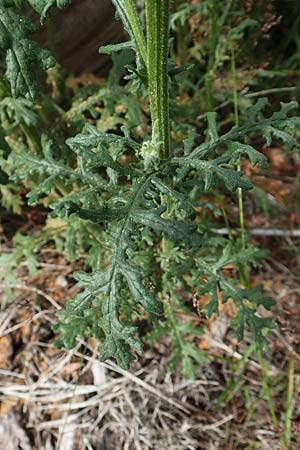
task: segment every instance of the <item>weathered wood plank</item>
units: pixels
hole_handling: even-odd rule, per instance
[[[28,13],[34,21],[38,29],[36,39],[40,45],[53,51],[58,61],[68,70],[76,74],[84,72],[96,72],[100,75],[105,73],[107,70],[109,58],[98,53],[99,46],[114,43],[121,42],[124,38],[121,23],[120,21],[115,20],[115,10],[110,0],[73,0],[70,6],[62,10],[57,10],[51,15],[51,19],[41,28],[38,17],[32,12]]]

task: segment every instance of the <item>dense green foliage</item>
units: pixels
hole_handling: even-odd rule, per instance
[[[220,297],[223,303],[233,298],[237,313],[231,324],[236,328],[238,338],[243,339],[245,328],[250,329],[259,348],[264,345],[266,330],[274,326],[273,320],[257,316],[256,309],[261,305],[270,310],[274,300],[264,296],[261,287],[241,286],[238,277],[234,279],[224,271],[229,264],[242,273],[245,266],[257,266],[264,254],[257,247],[215,236],[213,220],[223,212],[219,207],[202,199],[220,191],[229,196],[238,189],[251,190],[253,186],[238,167],[242,158],[246,156],[253,166],[267,167],[267,159],[253,144],[251,138],[258,135],[269,145],[275,139],[292,148],[299,146],[295,137],[300,118],[293,116],[297,106],[296,102],[283,103],[277,113],[266,113],[268,102],[264,97],[247,107],[242,120],[233,127],[218,125],[216,112],[205,113],[205,126],[195,125],[192,115],[199,93],[194,90],[190,117],[175,99],[185,86],[190,90],[196,73],[192,65],[178,67],[169,59],[169,1],[147,0],[147,35],[131,0],[112,0],[130,36],[130,42],[119,45],[102,47],[100,51],[113,54],[113,68],[106,85],[102,87],[87,86],[77,93],[68,109],[62,109],[53,92],[52,97],[39,94],[34,64],[46,69],[53,65],[53,57],[27,38],[33,27],[24,18],[20,18],[18,7],[4,1],[0,2],[0,48],[4,63],[0,107],[3,136],[1,166],[5,183],[2,192],[11,193],[13,203],[15,186],[26,186],[29,205],[40,203],[52,209],[48,223],[40,237],[31,237],[33,244],[24,252],[22,238],[16,238],[17,250],[13,258],[6,255],[0,257],[10,273],[23,257],[31,261],[31,273],[36,269],[34,253],[39,245],[53,239],[72,261],[79,259],[81,248],[89,253],[85,272],[76,273],[75,278],[83,289],[60,313],[56,330],[59,334],[58,344],[71,348],[78,337],[93,336],[101,340],[101,359],[114,358],[126,369],[136,353],[141,355],[143,347],[136,325],[140,318],[146,317],[152,330],[149,338],[154,339],[167,332],[173,340],[173,367],[181,361],[185,375],[190,376],[205,357],[192,340],[202,331],[191,322],[181,323],[176,311],[189,309],[182,292],[189,298],[209,294],[210,298],[204,310],[208,317],[218,313]],[[232,26],[226,42],[217,41],[217,35],[226,27],[230,6],[230,1],[218,23],[216,11],[205,10],[202,17],[209,16],[214,39],[209,44],[208,70],[202,80],[206,89],[206,105],[213,108],[212,81],[230,58],[230,49],[256,21],[243,18]],[[187,14],[194,13],[195,7],[179,1],[178,9],[170,19],[174,30],[178,21],[185,27]],[[49,8],[66,6],[67,1],[28,1],[44,19]],[[126,84],[120,82],[123,75],[124,62],[133,64],[132,51],[136,54],[136,66],[130,66]],[[184,64],[189,63],[188,46],[180,50]],[[52,117],[60,118],[50,133],[47,125]],[[125,105],[126,114],[118,113],[118,105]],[[8,290],[15,281],[8,275]]]

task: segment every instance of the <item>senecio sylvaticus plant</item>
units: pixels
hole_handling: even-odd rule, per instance
[[[55,328],[58,335],[58,345],[72,349],[77,338],[93,336],[100,340],[101,359],[114,358],[121,367],[128,368],[135,355],[144,353],[138,324],[147,319],[148,339],[157,339],[162,334],[170,336],[173,347],[172,368],[181,362],[185,376],[189,376],[205,358],[192,340],[201,332],[193,322],[179,319],[178,310],[189,311],[193,300],[205,295],[210,299],[202,311],[209,317],[218,312],[220,302],[234,301],[236,314],[231,323],[240,341],[248,328],[258,348],[264,346],[266,331],[275,325],[272,319],[257,314],[257,307],[262,306],[269,310],[274,300],[264,296],[260,285],[253,288],[242,284],[223,268],[235,266],[236,273],[244,267],[257,264],[263,253],[255,246],[242,247],[239,242],[213,235],[201,214],[215,207],[200,200],[206,192],[248,190],[253,186],[238,168],[241,156],[247,156],[253,166],[267,167],[266,157],[251,145],[250,135],[260,134],[269,145],[274,137],[291,146],[298,146],[293,134],[300,119],[291,115],[297,106],[294,102],[283,104],[278,112],[264,116],[264,110],[269,101],[263,98],[249,108],[243,123],[220,135],[215,112],[207,112],[207,132],[201,135],[189,128],[180,143],[174,137],[174,121],[169,109],[171,88],[176,82],[176,74],[183,70],[169,60],[170,37],[169,30],[170,0],[145,0],[146,21],[145,28],[133,0],[111,0],[130,38],[128,42],[101,47],[100,52],[116,54],[125,50],[135,52],[136,62],[127,75],[127,83],[132,93],[146,90],[148,101],[148,128],[141,133],[123,125],[117,132],[104,132],[86,121],[80,133],[68,138],[63,144],[45,131],[39,139],[34,132],[34,118],[20,121],[25,138],[19,144],[3,150],[2,169],[13,183],[27,183],[29,204],[35,204],[50,195],[51,216],[61,220],[74,230],[74,224],[90,237],[93,230],[99,238],[92,239],[91,248],[103,258],[100,265],[74,275],[82,290],[58,314],[58,322]],[[20,115],[25,108],[28,113],[40,96],[36,74],[36,66],[46,70],[56,62],[48,51],[40,49],[30,38],[33,28],[26,18],[19,15],[20,4],[25,2],[0,0],[0,49],[2,60],[2,114],[9,114],[9,107]],[[66,6],[67,0],[27,0],[44,20],[50,8]]]

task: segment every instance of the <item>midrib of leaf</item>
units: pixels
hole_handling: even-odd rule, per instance
[[[119,263],[122,258],[122,251],[121,244],[123,239],[126,239],[127,229],[128,224],[131,218],[132,212],[135,208],[135,204],[139,199],[141,194],[145,188],[146,185],[149,181],[153,175],[152,174],[146,176],[141,180],[140,185],[135,192],[129,204],[128,211],[127,215],[122,224],[115,244],[115,251],[112,264],[111,263],[110,271],[111,271],[109,280],[107,284],[108,289],[109,293],[109,302],[106,302],[106,311],[103,312],[109,317],[114,317],[117,306],[117,300],[113,294],[114,294],[115,287],[117,282],[117,277],[119,273],[118,267]],[[113,339],[113,333],[111,332],[110,334]]]
[[[124,238],[126,238],[126,235],[128,223],[131,218],[132,212],[135,208],[135,204],[139,199],[141,194],[150,180],[153,174],[151,174],[146,176],[141,180],[140,185],[134,194],[129,204],[127,216],[123,220],[115,245],[115,252],[111,269],[112,271],[110,280],[112,280],[116,275],[119,261],[121,257],[121,243]]]

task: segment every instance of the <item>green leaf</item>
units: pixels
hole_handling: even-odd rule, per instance
[[[166,164],[178,166],[177,177],[177,183],[182,182],[192,170],[196,170],[202,178],[204,182],[204,188],[207,192],[214,187],[217,179],[223,181],[226,187],[232,191],[239,187],[243,189],[251,189],[252,185],[248,180],[243,179],[241,173],[227,166],[229,162],[237,162],[239,155],[246,153],[253,165],[260,164],[263,168],[267,167],[267,160],[263,155],[247,143],[249,135],[254,132],[261,132],[269,146],[273,137],[280,139],[290,147],[300,147],[294,136],[297,129],[300,125],[300,117],[289,117],[289,114],[295,110],[297,106],[297,102],[291,102],[287,104],[282,104],[280,111],[274,113],[271,117],[267,118],[258,119],[258,115],[262,114],[263,110],[268,103],[267,99],[262,98],[253,106],[248,109],[245,124],[238,127],[234,127],[229,131],[221,136],[218,135],[215,112],[207,114],[208,126],[207,133],[209,137],[208,141],[203,143],[182,157],[178,158],[174,158],[166,162]],[[208,160],[211,154],[214,158],[219,152],[223,152],[223,156]]]
[[[116,44],[113,44],[102,46],[99,48],[99,53],[104,54],[112,54],[112,53],[130,49],[134,49],[134,44],[132,41],[129,41],[120,43]]]
[[[67,139],[66,143],[75,151],[80,149],[95,148],[99,145],[107,145],[120,144],[122,149],[127,146],[138,152],[142,146],[136,142],[132,138],[120,136],[112,133],[105,133],[98,131],[96,127],[90,125],[86,125],[81,133],[72,138]]]
[[[216,112],[210,112],[206,114],[208,125],[207,133],[210,139],[210,142],[216,142],[219,137],[217,127],[216,119],[217,115]]]
[[[47,14],[52,7],[54,6],[58,8],[63,8],[69,5],[71,0],[27,0],[33,9],[40,14],[42,22],[45,18],[46,18]]]
[[[133,358],[130,349],[140,354],[142,350],[141,342],[135,337],[136,331],[135,327],[127,323],[125,319],[121,320],[121,311],[127,311],[129,307],[127,297],[129,291],[136,302],[141,304],[151,315],[161,315],[162,309],[151,289],[147,287],[145,282],[146,274],[143,269],[129,262],[127,253],[132,244],[131,237],[133,226],[132,220],[136,212],[137,205],[141,202],[143,193],[149,181],[147,176],[143,182],[137,183],[128,200],[123,216],[118,215],[118,221],[113,230],[114,239],[113,243],[114,253],[109,266],[106,271],[96,272],[89,276],[81,273],[77,276],[81,285],[85,286],[85,291],[74,298],[67,307],[65,312],[60,312],[60,317],[64,319],[68,325],[74,315],[75,319],[78,314],[82,315],[86,308],[92,308],[98,319],[98,334],[104,333],[105,338],[101,350],[101,358],[106,359],[113,356],[123,368],[128,368],[129,363]],[[110,219],[102,214],[101,219]],[[91,211],[88,215],[91,219]],[[59,329],[64,330],[63,325]]]
[[[92,186],[96,186],[98,190],[107,188],[107,181],[102,178],[95,170],[95,174],[92,170],[86,171],[80,156],[78,159],[78,168],[71,168],[64,163],[64,161],[55,156],[55,143],[44,134],[41,139],[42,154],[36,155],[32,153],[25,145],[21,145],[18,152],[12,152],[8,159],[7,165],[10,169],[10,180],[18,182],[34,178],[35,184],[28,196],[30,203],[34,204],[38,202],[40,198],[50,193],[51,188],[55,188],[56,183],[61,183],[62,179],[65,184],[75,184]],[[72,202],[63,199],[61,204],[72,205]],[[58,202],[57,205],[58,211],[61,207]],[[61,157],[61,149],[59,149],[59,156]],[[90,157],[87,153],[86,158]]]
[[[186,176],[190,169],[195,169],[198,175],[199,175],[203,178],[205,191],[210,191],[217,181],[222,181],[228,189],[228,190],[233,191],[239,187],[247,190],[252,188],[252,184],[247,180],[242,178],[243,174],[233,169],[224,167],[230,160],[226,155],[211,161],[199,160],[195,158],[189,157],[174,158],[170,160],[169,164],[179,166],[179,170],[178,174],[179,178]]]
[[[222,298],[222,302],[225,303],[231,298],[234,302],[236,307],[237,313],[236,317],[231,321],[231,325],[236,329],[236,333],[239,340],[243,339],[245,328],[249,329],[253,337],[255,344],[259,347],[264,346],[266,342],[265,335],[267,330],[274,327],[274,320],[270,318],[262,318],[257,315],[256,311],[258,306],[262,306],[269,311],[275,302],[272,298],[264,295],[262,290],[262,286],[259,285],[252,289],[247,289],[239,286],[238,281],[225,275],[224,270],[228,265],[232,265],[238,269],[246,263],[250,265],[257,266],[263,256],[261,251],[255,246],[250,246],[246,249],[239,248],[239,243],[228,242],[222,250],[222,254],[216,253],[211,241],[210,250],[210,254],[196,259],[197,268],[192,270],[193,276],[197,279],[201,276],[206,278],[206,282],[202,285],[198,291],[198,295],[210,294],[210,300],[203,310],[208,317],[219,312],[219,299]],[[225,242],[220,244],[216,241],[217,245],[224,246]]]
[[[265,170],[268,166],[268,162],[266,156],[249,145],[237,142],[232,142],[228,141],[227,148],[231,157],[231,161],[234,163],[238,163],[240,160],[240,155],[247,154],[253,167],[258,164]]]
[[[274,320],[267,318],[261,318],[256,315],[256,311],[254,307],[247,304],[245,301],[246,300],[256,306],[261,305],[265,307],[268,311],[275,304],[274,300],[270,297],[265,297],[262,293],[262,287],[258,286],[253,289],[245,289],[237,287],[233,282],[221,280],[219,285],[224,289],[223,302],[230,298],[234,300],[237,307],[237,316],[232,320],[232,325],[237,327],[237,336],[239,340],[243,340],[245,326],[247,325],[253,336],[255,343],[259,348],[265,344],[265,339],[264,330],[269,329],[274,327]]]
[[[293,135],[300,123],[300,117],[289,117],[289,114],[295,111],[298,107],[297,103],[293,101],[286,104],[281,104],[281,110],[274,113],[268,118],[258,118],[268,103],[268,99],[260,98],[257,103],[249,108],[246,115],[245,123],[238,127],[234,127],[226,133],[217,138],[215,130],[215,117],[213,112],[209,117],[213,124],[210,124],[211,130],[208,134],[210,135],[210,141],[204,143],[197,147],[190,153],[189,157],[193,159],[201,159],[221,148],[233,142],[240,143],[247,143],[249,134],[256,132],[261,132],[266,139],[268,144],[270,144],[272,135],[279,133],[278,137],[288,144],[299,146],[294,139]],[[280,131],[285,131],[285,134],[280,135]]]
[[[253,105],[247,109],[246,114],[245,122],[252,125],[257,123],[257,119],[259,119],[259,115],[265,108],[269,103],[268,99],[266,98],[259,98],[256,104]]]
[[[81,219],[88,220],[94,223],[103,223],[108,222],[119,221],[123,219],[127,216],[128,212],[127,208],[111,208],[106,205],[101,208],[95,209],[89,209],[79,208],[75,203],[66,201],[60,202],[61,207],[68,209],[68,214],[72,214],[74,211]]]
[[[38,114],[33,110],[34,106],[31,100],[22,98],[5,97],[0,103],[0,113],[1,121],[7,120],[15,122],[17,124],[25,124],[28,126],[33,126],[37,125],[38,119]]]
[[[149,275],[149,273],[144,272],[139,268],[132,265],[127,262],[124,262],[124,265],[119,269],[127,283],[130,291],[133,297],[144,307],[146,311],[152,314],[158,315],[162,315],[162,305],[157,300],[154,294],[150,289],[146,287],[144,283]]]
[[[187,217],[194,218],[195,216],[195,211],[194,207],[188,197],[184,194],[171,187],[166,183],[162,180],[155,176],[151,178],[151,182],[161,194],[168,196],[174,203],[174,210],[181,210],[185,212]]]
[[[216,280],[212,278],[212,281],[210,280],[205,284],[203,288],[199,290],[199,296],[201,296],[205,294],[210,294],[210,299],[208,303],[203,309],[203,311],[209,319],[213,314],[218,314],[219,303],[218,298],[218,285]]]
[[[122,260],[125,256],[120,248],[109,269],[104,272],[99,271],[89,276],[84,273],[79,273],[75,276],[79,281],[81,285],[85,286],[85,290],[68,303],[65,311],[61,311],[57,314],[64,323],[61,323],[59,329],[62,334],[61,342],[70,344],[70,336],[76,336],[76,333],[73,334],[71,324],[77,322],[78,316],[84,316],[86,310],[91,309],[97,319],[97,334],[105,336],[104,341],[101,347],[101,359],[104,360],[110,357],[115,358],[122,368],[128,368],[130,361],[135,358],[130,353],[130,347],[140,355],[142,351],[142,345],[136,337],[136,329],[120,320],[120,312],[121,308],[126,308],[127,304],[126,295],[124,298],[124,281],[126,281],[131,292],[136,301],[142,304],[145,309],[152,314],[161,314],[162,309],[155,297],[146,287],[143,283],[143,273],[135,267]],[[68,337],[63,337],[66,332]]]
[[[6,54],[6,77],[10,83],[12,95],[14,97],[25,97],[34,101],[39,91],[39,87],[34,68],[36,66],[40,67],[44,70],[54,66],[55,61],[48,51],[40,49],[36,43],[28,39],[27,35],[33,32],[34,28],[28,20],[14,13],[12,9],[4,7],[0,5],[0,50]]]
[[[166,211],[166,207],[147,211],[143,210],[136,210],[133,216],[133,220],[138,223],[146,226],[155,230],[156,231],[165,233],[169,239],[175,242],[181,242],[185,243],[189,247],[196,247],[200,246],[202,242],[202,238],[196,231],[197,226],[180,221],[169,220],[161,217],[161,214]]]
[[[100,209],[87,209],[71,204],[70,212],[76,212],[80,217],[97,223],[109,221],[115,222],[112,232],[111,242],[113,247],[113,255],[106,272],[96,272],[91,276],[79,274],[80,284],[85,286],[84,292],[75,297],[66,308],[66,312],[60,312],[60,316],[65,320],[68,327],[73,315],[77,319],[78,313],[82,315],[87,308],[92,308],[98,317],[98,334],[103,333],[105,337],[101,350],[102,358],[114,357],[122,367],[128,367],[129,362],[133,359],[130,348],[139,354],[143,348],[135,336],[136,330],[127,320],[121,318],[121,311],[126,312],[129,307],[127,297],[130,293],[135,302],[141,304],[151,316],[159,316],[162,311],[161,305],[157,300],[151,287],[146,285],[149,274],[136,264],[129,262],[128,254],[134,243],[131,239],[131,235],[137,235],[141,230],[135,224],[146,226],[156,231],[166,233],[168,237],[176,241],[185,242],[190,246],[200,245],[201,241],[200,237],[196,232],[196,226],[182,221],[174,221],[166,219],[160,216],[165,211],[165,207],[154,207],[156,203],[155,198],[159,198],[161,190],[173,197],[182,199],[179,194],[165,188],[163,183],[148,175],[133,185],[132,189],[116,201],[117,207],[106,204]],[[94,140],[89,144],[94,145]],[[64,329],[62,324],[60,330]]]

